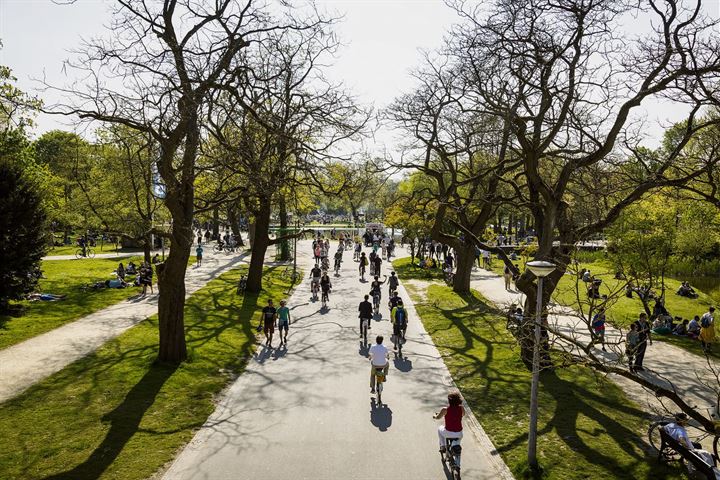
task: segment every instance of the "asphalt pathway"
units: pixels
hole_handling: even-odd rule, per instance
[[[332,277],[333,289],[327,310],[311,298],[309,279],[305,279],[289,300],[292,321],[287,349],[269,349],[260,347],[242,375],[220,396],[216,410],[164,475],[165,480],[244,479],[448,479],[438,453],[437,422],[431,416],[443,405],[452,382],[440,355],[420,322],[408,295],[401,284],[399,291],[408,308],[410,322],[402,358],[393,358],[383,394],[383,405],[378,405],[369,390],[369,364],[366,348],[359,339],[357,306],[369,289],[369,283],[360,282],[351,251],[345,251],[340,277]],[[466,419],[462,459],[463,479],[504,479],[512,477],[477,421],[471,416]],[[387,289],[384,285],[381,317],[373,321],[370,337],[383,334],[387,345],[392,329],[388,320]],[[309,241],[298,245],[299,261],[308,276],[312,264]]]
[[[37,382],[60,370],[72,362],[87,355],[131,327],[157,312],[157,285],[154,293],[143,297],[139,295],[130,299],[93,313],[80,319],[0,351],[0,403],[17,395]],[[210,251],[204,255],[202,267],[195,265],[188,268],[186,276],[186,296],[190,295],[198,290],[211,280],[244,261],[248,253],[238,255],[214,254]]]

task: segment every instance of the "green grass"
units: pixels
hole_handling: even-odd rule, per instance
[[[438,268],[432,269],[422,269],[417,265],[418,261],[416,258],[414,265],[411,261],[410,257],[403,257],[392,262],[393,268],[401,278],[424,280],[437,280],[444,281],[444,274],[442,270]]]
[[[213,399],[244,367],[255,347],[254,328],[261,309],[268,297],[281,298],[292,285],[277,269],[267,269],[265,275],[266,290],[259,295],[236,296],[234,288],[242,270],[236,269],[222,275],[191,296],[185,307],[189,360],[178,367],[153,364],[157,353],[157,318],[147,320],[108,343],[93,354],[74,363],[15,398],[0,406],[0,437],[4,440],[0,453],[0,479],[114,479],[131,480],[148,478],[173,457],[215,409]]]
[[[623,286],[625,282],[614,279],[614,270],[605,260],[597,260],[590,263],[581,263],[580,268],[588,268],[596,278],[602,279],[603,283],[600,288],[600,293],[609,295],[614,299],[607,313],[608,321],[618,327],[626,328],[638,318],[640,312],[644,311],[642,304],[635,293],[632,298],[627,298],[623,292],[616,294],[617,290]],[[675,294],[682,281],[666,277],[666,307],[671,315],[691,319],[696,315],[701,315],[706,312],[711,305],[717,305],[717,301],[707,294],[695,287],[699,297],[695,299],[690,299]],[[578,311],[582,308],[585,313],[589,312],[589,302],[586,292],[586,285],[574,275],[566,274],[562,278],[553,295],[554,301],[561,305],[568,306]],[[699,341],[671,335],[654,335],[654,339],[667,342],[702,356],[703,354]],[[500,276],[503,272],[503,263],[495,258],[492,265],[492,271]],[[720,353],[712,352],[712,356],[720,359]],[[519,259],[516,263],[523,267],[522,263]],[[654,306],[654,301],[650,301],[650,307]]]
[[[631,402],[616,385],[586,368],[574,367],[542,373],[539,398],[540,410],[538,429],[538,458],[547,479],[567,480],[582,479],[673,479],[684,478],[679,468],[662,466],[645,450],[646,446],[640,439],[645,437],[648,423],[643,409]],[[411,295],[423,323],[441,352],[454,379],[483,427],[516,477],[521,479],[526,472],[527,432],[530,383],[530,374],[521,361],[514,340],[505,329],[505,321],[477,292],[461,297],[446,286],[430,285],[425,301],[411,288]]]
[[[4,348],[53,329],[131,297],[141,291],[140,286],[123,289],[110,289],[81,291],[80,285],[115,278],[111,273],[118,267],[119,259],[83,259],[83,260],[45,261],[41,265],[45,278],[40,280],[36,291],[61,295],[68,295],[66,299],[54,302],[19,302],[26,310],[23,316],[15,317],[0,314],[0,349]],[[130,260],[138,264],[142,261],[142,257],[129,257],[121,260],[126,266]]]

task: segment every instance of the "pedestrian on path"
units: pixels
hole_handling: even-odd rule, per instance
[[[277,310],[278,318],[278,327],[280,339],[280,346],[284,345],[287,346],[287,338],[289,329],[290,319],[290,309],[286,305],[286,301],[281,299],[280,306]],[[284,336],[282,335],[284,330]]]
[[[197,266],[198,268],[202,266],[203,251],[203,247],[199,244],[196,249]]]
[[[503,276],[505,285],[505,290],[507,291],[511,291],[512,276],[512,272],[508,265],[505,265],[503,272]]]
[[[265,347],[272,348],[272,344],[273,336],[277,319],[277,312],[273,305],[273,300],[269,298],[267,306],[263,308],[262,313],[263,331],[266,339]]]
[[[637,350],[639,343],[639,336],[636,322],[630,325],[630,329],[626,336],[626,353],[628,360],[629,369],[631,373],[635,373],[635,369],[633,363]]]
[[[606,320],[605,309],[604,307],[600,307],[597,314],[593,316],[592,323],[592,327],[594,335],[593,342],[597,344],[598,340],[602,347],[602,351],[606,351],[605,344],[605,326]]]
[[[699,338],[704,352],[709,352],[711,348],[711,344],[715,341],[714,320],[714,307],[710,307],[708,311],[701,317],[700,324],[701,328]]]
[[[643,312],[639,315],[639,319],[636,323],[638,334],[638,344],[634,364],[634,371],[644,371],[643,363],[648,343],[652,346],[651,331],[650,325],[647,318],[647,314]]]

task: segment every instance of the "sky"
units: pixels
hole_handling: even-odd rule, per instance
[[[409,72],[421,62],[421,49],[431,50],[441,46],[444,34],[458,18],[453,10],[446,6],[442,0],[316,0],[319,6],[344,15],[344,19],[337,30],[344,44],[330,73],[331,78],[343,80],[359,97],[361,101],[382,108],[390,103],[398,94],[410,90],[413,84]],[[82,37],[86,38],[106,34],[104,25],[108,24],[110,0],[77,0],[73,5],[60,5],[50,0],[0,0],[0,38],[4,45],[0,52],[0,64],[11,67],[21,89],[32,93],[38,84],[30,79],[44,77],[52,84],[62,84],[68,82],[62,71],[62,61],[71,56],[70,50],[78,46]],[[66,119],[55,116],[38,116],[35,135],[56,128],[73,129]],[[672,106],[647,105],[646,110],[652,120],[665,124],[673,115]],[[720,16],[720,0],[706,0],[706,9],[713,16]],[[379,145],[394,143],[393,136],[387,132],[381,133],[375,139]]]

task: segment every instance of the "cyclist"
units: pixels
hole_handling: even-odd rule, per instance
[[[381,298],[381,285],[386,281],[379,281],[379,277],[375,276],[373,281],[371,284],[370,294],[373,298],[373,305],[377,311],[378,308],[379,310],[379,306]]]
[[[359,266],[359,273],[362,279],[364,280],[365,271],[368,264],[368,262],[367,257],[366,257],[364,252],[362,252],[360,257]]]
[[[355,242],[354,257],[355,262],[360,260],[360,258],[362,250],[362,245],[360,241],[359,240]]]
[[[404,307],[401,299],[398,299],[396,305],[391,312],[391,321],[393,325],[393,336],[395,340],[394,345],[394,350],[398,350],[398,344],[404,339],[407,326],[407,312]]]
[[[393,291],[390,296],[390,297],[388,305],[391,312],[396,307],[398,303],[401,299],[397,292],[398,291]]]
[[[398,286],[399,284],[399,280],[394,271],[392,271],[390,276],[388,280],[389,290],[389,297],[392,297],[392,293],[397,291]]]
[[[331,283],[330,278],[327,273],[328,272],[324,272],[320,280],[320,284],[322,292],[323,302],[329,301],[329,294],[332,287]]]
[[[316,296],[316,292],[319,287],[321,276],[322,276],[322,272],[318,265],[315,265],[311,271],[310,275],[311,281],[311,289]]]
[[[373,309],[372,304],[368,300],[369,296],[365,294],[364,299],[358,306],[360,325],[360,335],[362,338],[362,323],[365,318],[368,323],[368,329],[370,329],[371,325],[370,321],[372,317],[373,313]]]
[[[382,259],[380,255],[376,255],[374,259],[374,267],[372,270],[374,271],[374,275],[378,275],[378,277],[381,273],[381,269]]]
[[[338,249],[334,256],[334,269],[337,275],[338,271],[339,273],[341,263],[342,263],[343,250],[342,249]]]
[[[383,344],[383,336],[376,336],[376,344],[371,347],[368,352],[371,364],[370,377],[370,383],[371,393],[375,394],[375,385],[376,381],[375,376],[375,368],[383,368],[384,374],[387,377],[389,366],[389,352]]]
[[[448,396],[448,405],[444,407],[432,417],[436,419],[445,418],[444,426],[440,426],[438,429],[440,452],[444,453],[446,449],[446,439],[462,439],[463,435],[462,428],[462,419],[465,413],[459,392],[451,392]]]

